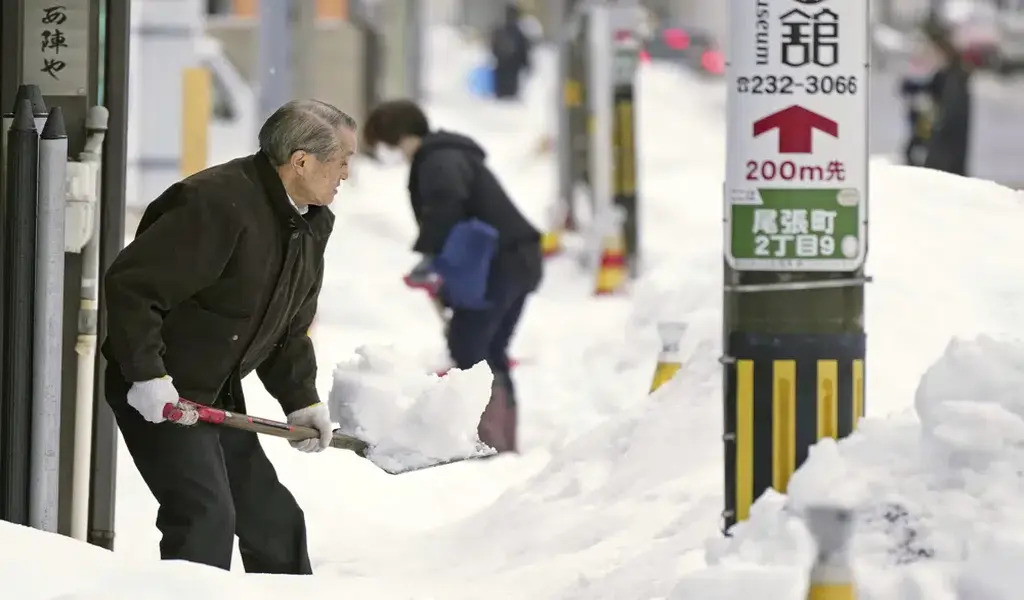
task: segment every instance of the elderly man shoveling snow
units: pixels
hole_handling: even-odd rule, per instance
[[[156,524],[161,533],[160,556],[230,569],[236,534],[246,572],[311,575],[304,514],[258,443],[257,432],[288,437],[296,449],[310,453],[338,445],[366,456],[374,447],[356,438],[336,435],[328,408],[319,398],[315,385],[317,367],[312,344],[307,333],[315,313],[324,272],[324,251],[335,222],[331,205],[356,150],[355,121],[339,109],[317,100],[289,102],[272,114],[260,129],[258,153],[203,170],[171,186],[147,207],[134,239],[117,257],[104,278],[108,334],[102,349],[108,362],[104,387],[123,439],[143,479],[159,503]],[[287,415],[287,424],[246,417],[241,380],[254,370]]]

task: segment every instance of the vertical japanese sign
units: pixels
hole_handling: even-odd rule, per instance
[[[24,83],[38,85],[43,95],[83,95],[87,93],[89,72],[89,46],[90,0],[25,0],[24,19],[23,74]]]
[[[868,118],[868,1],[858,0],[730,0],[727,157],[725,191],[725,254],[730,267],[737,270],[776,271],[854,271],[863,264],[866,253]]]

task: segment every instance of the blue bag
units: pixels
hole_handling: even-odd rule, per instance
[[[476,96],[485,97],[494,97],[494,70],[492,66],[488,64],[482,64],[472,69],[468,75],[468,83],[469,91]]]
[[[491,262],[497,249],[498,233],[496,229],[480,220],[473,218],[458,223],[454,226],[446,239],[441,252],[433,261],[433,268],[443,281],[441,293],[446,303],[455,308],[480,309],[488,308],[490,304],[486,297]]]

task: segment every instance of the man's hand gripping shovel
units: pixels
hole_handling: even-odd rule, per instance
[[[233,428],[286,439],[292,441],[304,440],[319,437],[317,431],[310,427],[296,426],[281,422],[215,408],[198,404],[182,399],[176,404],[165,404],[163,415],[167,420],[185,426],[204,424]],[[341,433],[335,430],[330,447],[350,451],[363,458],[368,458],[372,449],[368,443],[356,437]],[[389,468],[373,463],[388,474],[398,474],[430,468],[471,459],[483,458],[493,453],[493,449],[489,453],[475,454],[471,456],[458,457],[406,468]]]

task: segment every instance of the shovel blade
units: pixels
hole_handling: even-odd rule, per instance
[[[382,465],[371,460],[373,464],[385,472],[392,475],[396,475],[424,470],[466,461],[486,459],[496,455],[496,451],[493,448],[485,447],[470,455],[454,457],[438,460],[432,462],[409,465]],[[364,453],[364,457],[369,458]]]

